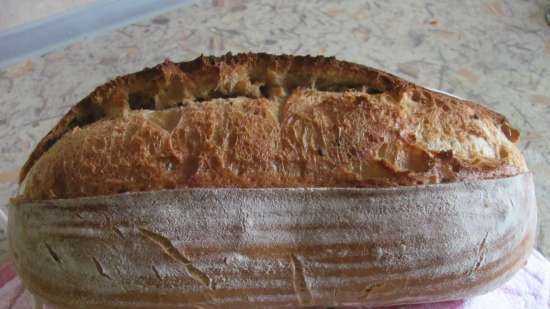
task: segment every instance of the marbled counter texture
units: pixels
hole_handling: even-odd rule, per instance
[[[73,104],[110,78],[152,66],[168,58],[174,61],[190,60],[202,53],[220,55],[227,52],[262,51],[277,53],[328,55],[382,69],[428,87],[437,88],[486,105],[505,115],[522,133],[521,147],[536,178],[540,219],[539,248],[550,256],[550,91],[550,29],[543,19],[543,6],[548,2],[503,0],[487,1],[435,1],[228,1],[205,1],[92,38],[82,40],[69,46],[0,70],[0,197],[5,204],[15,191],[18,171],[36,143]],[[1,249],[4,257],[6,245],[3,235]]]

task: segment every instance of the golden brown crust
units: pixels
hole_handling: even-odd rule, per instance
[[[275,56],[264,54],[228,55],[221,57],[201,57],[193,61],[176,64],[167,62],[150,69],[118,78],[98,88],[74,107],[38,145],[21,171],[22,188],[18,201],[64,198],[183,187],[292,187],[315,186],[386,186],[424,184],[512,176],[527,170],[523,158],[515,145],[520,134],[509,125],[504,117],[481,106],[427,90],[386,73],[359,65],[322,57]]]

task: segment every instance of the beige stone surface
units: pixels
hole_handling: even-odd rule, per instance
[[[189,60],[203,53],[219,55],[227,52],[260,51],[279,53],[330,55],[382,69],[428,87],[440,89],[486,105],[507,116],[522,132],[521,147],[535,176],[541,231],[538,238],[538,246],[548,256],[550,252],[550,95],[550,30],[543,18],[543,1],[437,1],[433,0],[411,1],[217,1],[204,1],[120,29],[107,34],[81,41],[39,57],[33,58],[0,70],[0,198],[6,203],[16,190],[17,172],[36,143],[72,105],[102,83],[115,76],[136,71],[169,58],[174,61]],[[0,241],[0,248],[5,248],[5,241]]]
[[[17,26],[43,18],[54,15],[64,13],[95,1],[96,0],[44,0],[38,1],[34,0],[1,0],[0,19],[0,31]]]

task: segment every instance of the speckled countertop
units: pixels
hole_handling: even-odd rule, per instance
[[[550,131],[550,28],[543,19],[543,6],[547,1],[514,1],[510,0],[480,1],[434,1],[230,1],[205,1],[93,38],[80,41],[65,48],[0,69],[0,199],[6,204],[15,191],[18,171],[35,144],[73,104],[109,78],[139,70],[146,66],[153,66],[168,57],[174,61],[189,60],[203,53],[219,55],[227,52],[262,51],[277,53],[334,55],[338,58],[360,63],[388,71],[425,86],[439,89],[485,104],[507,116],[522,132],[521,147],[536,178],[540,220],[539,247],[550,256]],[[6,242],[3,231],[0,238],[0,261],[6,257]]]

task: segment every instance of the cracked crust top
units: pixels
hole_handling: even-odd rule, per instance
[[[431,184],[471,179],[482,179],[511,176],[527,171],[523,157],[515,144],[519,138],[519,132],[510,126],[504,117],[479,105],[430,91],[392,75],[360,65],[323,57],[258,54],[227,55],[220,57],[200,57],[190,62],[174,63],[167,61],[155,67],[118,78],[99,87],[71,109],[39,143],[22,169],[20,193],[14,202],[112,194],[126,192],[192,187],[272,187],[385,186]]]

